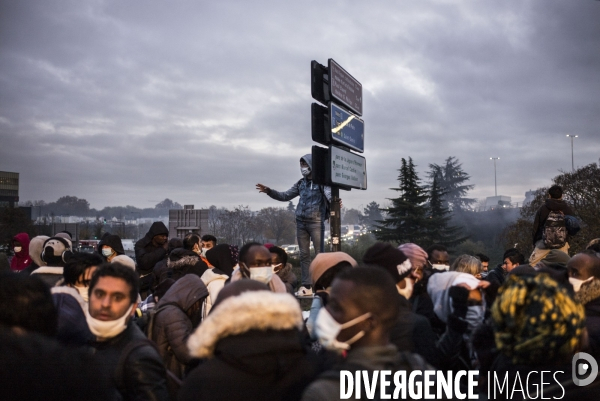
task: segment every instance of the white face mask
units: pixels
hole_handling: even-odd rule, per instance
[[[282,268],[282,263],[278,263],[280,264],[273,265],[271,266],[273,270],[273,274],[274,272],[275,274],[279,272]]]
[[[301,174],[306,177],[307,176],[309,175],[311,171],[309,167],[301,167]]]
[[[112,255],[114,251],[113,252],[112,248],[103,248],[101,252],[104,257],[108,257]]]
[[[262,283],[267,284],[271,281],[273,274],[273,266],[268,266],[266,267],[254,267],[249,269],[250,273],[250,279],[258,281]]]
[[[88,303],[89,301],[89,287],[75,285],[74,287],[79,293],[85,302]]]
[[[14,247],[14,252],[17,253],[21,251],[22,249],[23,248],[19,246],[15,246],[17,247]]]
[[[206,257],[206,253],[208,250],[208,248],[202,248],[200,252],[200,254],[204,257]]]
[[[572,285],[574,289],[575,292],[579,292],[581,288],[582,284],[593,280],[594,277],[592,276],[586,280],[576,279],[578,278],[569,277],[569,281]]]
[[[342,330],[353,326],[365,320],[371,316],[371,313],[367,313],[362,315],[343,324],[338,323],[324,307],[320,309],[315,322],[315,333],[319,341],[326,349],[334,351],[350,350],[350,346],[364,336],[365,332],[361,331],[353,337],[345,342],[341,342],[337,340],[337,337]]]
[[[449,265],[439,264],[432,264],[432,269],[443,271],[449,271]]]
[[[127,321],[132,310],[135,304],[132,304],[128,309],[123,316],[115,320],[109,321],[103,321],[93,318],[90,314],[88,309],[86,309],[86,320],[88,324],[90,331],[96,336],[102,339],[107,339],[112,338],[118,335],[126,329],[127,325]]]

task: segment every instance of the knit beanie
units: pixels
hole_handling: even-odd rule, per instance
[[[359,263],[349,255],[343,252],[328,252],[324,253],[319,253],[312,262],[309,267],[309,272],[312,281],[312,285],[315,285],[319,279],[327,270],[341,262],[346,261],[350,263],[353,267],[357,267]]]
[[[43,261],[49,266],[58,266],[56,267],[64,266],[65,262],[66,262],[64,256],[65,256],[72,251],[72,244],[70,240],[61,236],[55,236],[49,238],[45,241],[43,245],[42,256]]]
[[[369,248],[362,259],[365,264],[376,265],[382,267],[391,274],[395,282],[398,283],[410,274],[411,270],[411,262],[403,252],[393,246],[389,243],[378,242]]]
[[[427,252],[419,246],[413,243],[406,243],[399,246],[398,249],[403,252],[410,261],[413,266],[419,266],[424,267],[427,261],[428,257]]]
[[[584,307],[573,300],[564,287],[560,285],[547,274],[541,273],[534,276],[509,274],[505,283],[500,289],[491,311],[497,349],[510,358],[514,364],[539,364],[552,363],[556,357],[570,358],[579,344],[579,339],[585,324]]]
[[[566,269],[567,264],[570,260],[570,256],[566,253],[560,250],[556,249],[552,249],[540,262],[549,267],[556,269]]]

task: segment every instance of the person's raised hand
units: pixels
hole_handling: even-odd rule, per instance
[[[262,184],[258,183],[257,185],[256,183],[256,189],[260,190],[259,191],[259,193],[267,193],[269,191],[269,187],[266,186]]]

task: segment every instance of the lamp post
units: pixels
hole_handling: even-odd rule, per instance
[[[489,159],[494,161],[494,165],[495,181],[495,196],[497,196],[497,182],[496,165],[496,161],[500,159],[499,157],[489,157],[491,158]]]
[[[573,144],[574,138],[576,138],[579,136],[577,135],[573,135],[567,134],[566,137],[569,137],[571,140],[571,144],[572,162],[572,172],[574,172],[574,159],[573,148]]]

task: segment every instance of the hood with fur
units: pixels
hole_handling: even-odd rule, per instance
[[[172,251],[168,256],[167,267],[174,269],[181,269],[187,266],[192,266],[199,262],[202,259],[195,252],[181,248],[177,248]]]
[[[207,358],[212,357],[217,344],[221,339],[242,334],[252,330],[288,330],[293,329],[302,330],[303,320],[301,310],[297,300],[292,295],[285,293],[274,293],[270,291],[249,291],[225,300],[215,307],[198,328],[188,339],[188,347],[191,356],[199,358]]]

